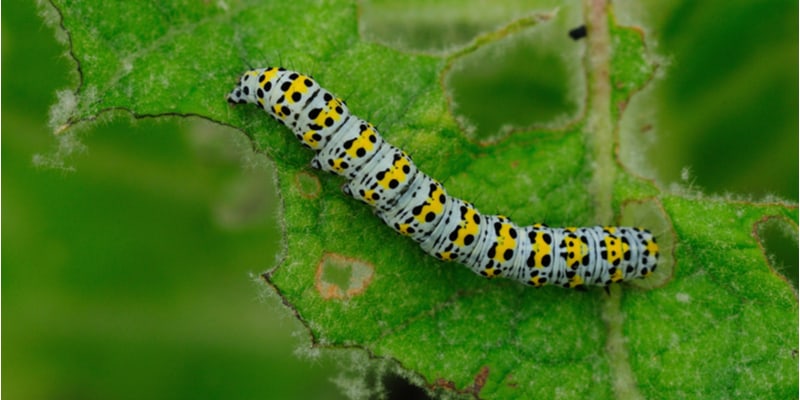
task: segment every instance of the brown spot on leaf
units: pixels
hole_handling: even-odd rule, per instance
[[[476,376],[474,380],[473,389],[474,387],[476,395],[480,391],[486,383],[489,373],[489,369],[487,366],[483,366],[480,371]]]
[[[314,175],[307,172],[299,172],[295,175],[294,182],[294,186],[302,197],[309,199],[313,199],[319,196],[321,189],[321,185],[318,178]]]
[[[476,398],[480,398],[479,393],[486,384],[490,371],[488,366],[482,366],[480,370],[476,375],[473,381],[473,384],[468,386],[463,389],[457,389],[456,385],[454,382],[441,378],[437,378],[435,382],[430,386],[433,388],[443,388],[461,394],[470,394]]]
[[[628,105],[627,101],[620,101],[617,103],[617,107],[620,114],[624,112],[626,109]]]
[[[374,266],[366,261],[333,253],[325,253],[318,264],[315,277],[315,286],[321,297],[328,300],[333,299],[345,300],[362,294],[370,284],[374,274]]]

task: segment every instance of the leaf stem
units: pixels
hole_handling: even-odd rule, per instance
[[[584,7],[587,29],[587,68],[590,85],[588,112],[589,117],[585,133],[593,168],[592,180],[589,185],[589,189],[595,204],[595,219],[598,223],[611,224],[613,217],[611,198],[614,176],[613,145],[613,131],[611,111],[610,59],[611,55],[611,41],[608,27],[607,0],[584,0]]]
[[[610,66],[612,44],[608,26],[610,5],[607,0],[584,0],[584,10],[587,28],[587,64],[588,78],[590,83],[588,113],[589,117],[585,134],[593,169],[592,180],[589,185],[589,191],[594,201],[595,211],[595,219],[598,223],[611,224],[613,220],[612,197],[615,170],[613,146],[614,142],[611,103]],[[608,356],[613,390],[617,399],[639,399],[643,398],[638,389],[635,377],[630,365],[624,334],[624,315],[621,309],[621,288],[615,285],[610,288],[608,297],[602,306],[602,317],[607,329],[606,352]]]

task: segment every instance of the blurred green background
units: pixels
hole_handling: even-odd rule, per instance
[[[338,373],[331,360],[303,359],[293,354],[308,338],[275,297],[260,298],[266,291],[250,277],[274,265],[281,238],[276,216],[279,201],[274,191],[269,163],[251,151],[242,134],[194,119],[131,120],[124,114],[79,133],[87,151],[66,160],[75,172],[34,167],[34,155],[52,156],[58,146],[47,125],[48,109],[56,100],[55,91],[69,87],[72,64],[62,56],[63,48],[37,16],[33,2],[6,2],[2,16],[2,206],[3,394],[10,398],[342,398],[330,379]],[[652,119],[660,127],[646,157],[652,164],[653,174],[666,182],[679,181],[682,168],[691,168],[693,185],[714,193],[730,192],[760,196],[771,192],[796,202],[798,187],[798,83],[797,2],[779,1],[659,2],[659,10],[633,9],[631,20],[645,23],[659,53],[671,56],[667,75],[656,87],[657,110]],[[404,47],[425,47],[424,37],[442,37],[434,32],[410,35],[423,43],[405,43]],[[796,243],[789,241],[786,261],[796,272]],[[641,7],[625,0],[619,6]],[[488,7],[483,3],[461,7]]]
[[[3,397],[11,399],[280,398],[342,399],[331,379],[336,372],[331,360],[308,360],[293,355],[300,344],[308,343],[308,335],[291,336],[301,328],[275,298],[261,299],[265,289],[250,276],[274,266],[282,235],[275,219],[279,202],[273,187],[271,169],[264,157],[254,156],[243,134],[194,119],[131,120],[122,113],[110,123],[97,124],[79,135],[87,151],[66,161],[76,172],[38,168],[32,162],[34,155],[53,156],[58,146],[46,124],[56,90],[68,88],[71,64],[62,56],[63,48],[39,18],[34,2],[3,3],[2,24],[2,194]]]

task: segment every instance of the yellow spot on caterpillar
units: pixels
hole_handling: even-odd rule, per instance
[[[578,274],[575,274],[569,281],[569,286],[570,288],[574,288],[583,284],[584,282],[583,278]]]
[[[364,149],[366,153],[372,152],[374,148],[374,144],[372,138],[378,137],[372,124],[368,124],[367,129],[361,132],[350,148],[345,151],[352,158],[358,158],[358,150]]]
[[[449,261],[453,260],[453,257],[452,252],[443,252],[438,254],[439,258],[444,261]]]
[[[310,85],[310,78],[303,75],[301,75],[291,83],[289,88],[286,90],[285,95],[286,101],[290,103],[295,103],[294,96],[295,93],[307,93],[309,86],[305,83],[308,81]]]
[[[576,269],[580,266],[585,255],[588,254],[588,246],[575,235],[565,237],[564,240],[566,246],[567,256],[567,266],[572,269]]]
[[[410,235],[409,228],[410,228],[410,224],[399,224],[397,227],[398,232],[406,236]]]
[[[488,268],[484,269],[484,273],[485,277],[489,278],[493,278],[499,275],[499,269],[495,268],[491,267],[493,268]]]
[[[552,246],[545,241],[544,237],[546,233],[542,232],[535,232],[534,240],[531,244],[531,250],[534,254],[534,266],[537,268],[541,268],[545,267],[544,262],[544,258],[551,255],[550,254],[552,250]]]
[[[313,149],[317,149],[319,146],[319,142],[317,138],[318,134],[319,135],[317,131],[311,130],[303,134],[303,142]]]
[[[630,249],[628,244],[624,242],[617,237],[607,233],[603,239],[606,249],[606,260],[609,264],[614,265],[619,265],[624,254],[628,253]],[[621,270],[620,272],[620,280],[621,278]]]
[[[657,256],[659,252],[659,247],[655,241],[649,240],[646,244],[646,248],[648,251],[653,257],[657,257]]]
[[[509,223],[505,222],[501,224],[499,235],[497,237],[497,245],[495,254],[494,258],[496,261],[503,262],[508,261],[505,256],[507,250],[514,250],[516,246],[516,240],[512,237],[511,232],[513,230],[513,226]]]
[[[340,158],[333,160],[333,162],[332,169],[337,172],[341,173],[344,171],[344,167],[343,169],[342,165],[344,161],[342,158]]]
[[[364,201],[368,204],[372,205],[376,202],[373,196],[375,192],[374,190],[366,190],[363,197]]]
[[[267,82],[271,81],[278,73],[278,68],[271,68],[265,71],[264,72],[264,79],[260,81],[260,85],[263,89]],[[255,76],[257,74],[254,70],[250,73]]]
[[[542,277],[541,276],[531,277],[530,282],[536,287],[541,287],[545,284],[542,282],[541,281]]]
[[[440,215],[443,212],[444,204],[440,199],[444,197],[445,193],[441,185],[436,185],[436,187],[431,194],[427,201],[423,204],[421,208],[421,212],[414,217],[420,222],[425,224],[427,216],[430,212],[436,215]]]
[[[337,121],[341,118],[341,114],[336,110],[343,106],[342,99],[334,98],[327,103],[325,108],[320,111],[318,116],[313,120],[316,124],[323,127],[327,127],[330,125],[325,123],[330,117],[333,121]]]
[[[477,237],[479,232],[479,224],[475,222],[475,218],[478,213],[472,208],[467,206],[467,211],[464,216],[464,218],[460,221],[459,226],[457,238],[454,242],[456,246],[462,247],[466,246],[465,240],[467,236],[472,235],[473,239]]]
[[[616,268],[613,274],[609,275],[612,282],[619,282],[623,280],[623,272],[621,268]]]
[[[405,153],[403,153],[404,156],[396,160],[390,168],[386,170],[383,178],[377,182],[386,189],[391,189],[390,182],[394,180],[400,183],[404,182],[407,178],[407,176],[403,169],[404,168],[410,168],[409,160],[405,157]]]

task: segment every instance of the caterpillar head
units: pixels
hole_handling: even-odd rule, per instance
[[[620,233],[620,237],[630,244],[629,248],[633,250],[630,254],[628,258],[624,258],[623,263],[626,267],[623,272],[625,281],[634,278],[645,278],[654,272],[658,264],[659,248],[654,235],[649,230],[633,227],[617,228]]]
[[[259,103],[263,106],[265,94],[272,85],[272,80],[284,69],[274,68],[263,68],[247,71],[241,76],[236,86],[227,96],[227,101],[231,104]],[[261,96],[258,95],[260,89]]]
[[[231,105],[250,103],[255,103],[255,89],[257,85],[257,79],[259,71],[252,70],[247,72],[241,76],[235,88],[227,95],[226,99]]]

